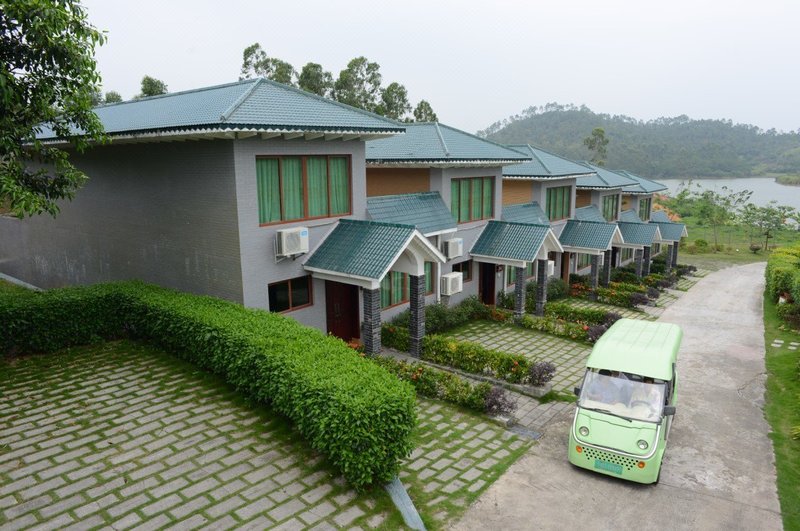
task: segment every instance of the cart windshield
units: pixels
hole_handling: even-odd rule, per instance
[[[581,408],[604,412],[623,418],[651,422],[660,422],[662,415],[666,393],[666,385],[663,381],[637,375],[614,371],[588,369],[585,376],[578,403]]]

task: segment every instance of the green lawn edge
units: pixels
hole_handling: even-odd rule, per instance
[[[779,328],[784,324],[777,315],[776,306],[765,292],[764,303],[764,317],[767,379],[765,413],[772,430],[770,435],[773,445],[777,475],[777,486],[784,529],[788,531],[800,531],[800,462],[800,440],[791,439],[791,427],[800,425],[800,368],[797,363],[800,358],[800,350],[789,350],[786,346],[791,341],[800,341],[800,334]],[[785,343],[779,347],[771,347],[773,339],[782,339]]]

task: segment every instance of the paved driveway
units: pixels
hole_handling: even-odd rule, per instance
[[[659,485],[643,486],[573,468],[566,460],[567,435],[572,416],[566,412],[550,425],[540,445],[535,447],[472,505],[455,529],[781,529],[780,509],[775,484],[774,455],[762,409],[765,379],[763,325],[761,314],[764,263],[734,267],[709,274],[664,313],[659,320],[682,325],[685,335],[678,366],[680,380],[678,410]]]

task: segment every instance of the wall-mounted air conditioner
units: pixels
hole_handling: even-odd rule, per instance
[[[455,272],[442,275],[441,280],[441,295],[449,296],[461,292],[463,288],[463,276],[461,272]]]
[[[276,257],[283,257],[292,256],[309,252],[309,231],[307,227],[295,227],[297,228],[286,229],[277,231],[276,236]]]
[[[463,255],[463,238],[454,238],[445,241],[445,253],[447,260],[452,259]]]
[[[555,269],[555,263],[552,259],[547,261],[546,272],[546,276],[550,277],[554,275]]]

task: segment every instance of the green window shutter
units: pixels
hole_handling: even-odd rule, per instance
[[[457,180],[451,180],[451,213],[455,221],[459,223],[459,184]]]
[[[330,197],[331,215],[341,215],[350,213],[350,181],[348,171],[348,161],[346,157],[332,157],[329,159],[330,181]]]
[[[483,207],[482,218],[489,218],[493,217],[493,178],[483,178]]]
[[[482,202],[483,188],[481,179],[471,179],[471,191],[472,201],[470,215],[470,220],[477,220],[482,218]]]
[[[256,162],[257,186],[258,203],[259,211],[259,224],[275,222],[281,220],[280,195],[280,183],[279,164],[277,159],[258,159]]]
[[[527,265],[527,267],[526,272],[528,277],[532,277],[534,274],[534,263],[532,262]]]
[[[282,159],[282,188],[284,208],[284,220],[286,221],[304,218],[303,181],[301,158],[296,157]]]
[[[433,263],[429,262],[425,262],[424,266],[425,282],[425,293],[433,293]]]
[[[381,282],[380,294],[381,300],[381,307],[385,308],[391,305],[391,272],[389,272],[384,278]]]
[[[469,180],[460,180],[459,197],[459,222],[465,222],[470,220],[470,182]]]
[[[506,284],[512,284],[516,282],[516,268],[515,268],[511,266],[506,266]]]
[[[392,305],[397,304],[403,301],[404,289],[403,291],[404,277],[403,279],[404,274],[399,272],[392,271],[391,274],[392,277],[391,282],[391,291],[392,289],[391,303]]]
[[[309,217],[328,216],[328,188],[327,159],[324,157],[308,157],[306,160],[306,169],[308,181],[308,199]]]

